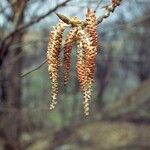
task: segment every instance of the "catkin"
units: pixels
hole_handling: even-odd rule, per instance
[[[80,28],[78,28],[77,36],[76,40],[77,38],[77,64],[76,66],[77,70],[77,74],[80,85],[81,91],[82,89],[84,99],[83,103],[84,107],[84,112],[86,116],[89,115],[89,103],[91,98],[92,86],[92,80],[94,79],[90,78],[89,77],[89,72],[88,68],[86,64],[86,50],[88,50],[92,48],[93,47],[92,44],[89,39],[88,34],[86,34],[85,30]]]
[[[61,22],[59,23],[55,26],[53,27],[53,31],[50,32],[49,40],[48,45],[47,54],[48,70],[49,76],[51,80],[51,98],[52,98],[50,106],[50,110],[54,109],[56,104],[57,104],[58,85],[58,75],[59,61],[59,57],[61,46],[63,32],[65,28],[65,24]]]
[[[71,59],[71,52],[73,45],[73,43],[76,39],[77,43],[77,62],[76,64],[77,76],[83,96],[83,101],[84,113],[87,117],[89,114],[89,104],[91,99],[92,93],[92,89],[94,78],[95,66],[96,68],[95,63],[97,52],[97,32],[96,34],[97,22],[95,12],[89,9],[88,10],[86,16],[86,23],[82,25],[82,22],[76,17],[70,18],[71,28],[72,28],[67,35],[64,45],[64,60],[63,64],[64,74],[64,82],[65,86],[68,83],[69,79],[69,75]],[[58,85],[58,71],[60,64],[59,57],[61,49],[62,37],[66,24],[62,22],[60,22],[55,26],[53,28],[54,30],[50,33],[48,45],[47,56],[48,67],[48,71],[51,81],[51,93],[52,101],[50,105],[50,110],[54,109],[57,103]]]
[[[72,28],[74,29],[71,29],[67,35],[64,46],[64,84],[66,85],[68,83],[69,79],[70,63],[71,63],[71,51],[73,46],[74,38],[75,34],[77,29],[76,28]]]
[[[96,15],[95,15],[94,11],[93,11],[89,9],[88,10],[86,16],[86,29],[85,27],[86,32],[85,34],[88,34],[90,38],[86,38],[86,40],[84,41],[89,41],[90,39],[92,46],[93,47],[88,48],[90,47],[86,44],[88,42],[84,42],[86,43],[84,45],[85,45],[86,53],[85,52],[86,58],[86,64],[88,68],[89,72],[89,75],[93,80],[94,76],[95,68],[96,68],[95,64],[97,52],[97,35],[96,31],[97,25]],[[89,37],[86,35],[85,35],[85,37]]]
[[[86,28],[85,29],[89,35],[92,40],[92,45],[96,47],[97,47],[97,31],[96,33],[97,25],[97,21],[96,16],[94,11],[90,9],[88,9],[86,15]]]

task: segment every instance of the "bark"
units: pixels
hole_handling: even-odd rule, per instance
[[[21,115],[20,111],[21,105],[21,79],[20,74],[21,76],[22,62],[22,57],[21,57],[14,62],[10,60],[17,56],[22,52],[22,49],[20,48],[9,52],[8,53],[2,65],[1,64],[0,72],[1,70],[0,77],[1,82],[0,86],[1,96],[0,98],[1,100],[0,104],[1,108],[5,108],[1,111],[0,109],[0,119],[2,123],[2,127],[0,129],[2,129],[4,137],[6,141],[5,149],[8,150],[17,150],[21,149],[20,146],[20,140],[19,142],[21,130],[20,129],[20,123]],[[15,40],[15,42],[19,42],[22,36],[22,35],[18,36]]]
[[[21,111],[20,113],[21,107],[21,76],[23,57],[19,57],[15,61],[14,57],[15,59],[17,56],[22,54],[22,49],[20,44],[20,48],[12,49],[10,49],[10,45],[12,45],[16,43],[21,43],[24,33],[20,32],[14,36],[11,37],[1,45],[1,52],[5,52],[1,54],[0,75],[0,123],[1,121],[0,129],[0,133],[1,139],[2,137],[5,142],[4,146],[4,150],[21,150],[20,138],[21,132]],[[12,24],[13,22],[14,28],[16,28],[22,24],[23,22],[24,17],[23,17],[25,5],[25,1],[17,1],[11,0],[13,1],[9,1],[13,11],[13,16],[12,14],[13,19]]]

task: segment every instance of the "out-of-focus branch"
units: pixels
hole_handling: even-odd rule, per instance
[[[17,34],[18,33],[19,33],[29,27],[36,23],[37,23],[48,16],[49,15],[54,12],[59,8],[66,5],[69,1],[72,1],[70,0],[65,0],[65,1],[59,4],[55,7],[54,8],[49,10],[49,11],[42,15],[37,17],[37,18],[34,19],[25,24],[19,26],[11,32],[1,41],[0,45],[2,49],[2,51],[0,51],[0,58],[2,61],[5,51],[6,53],[6,48],[2,48],[6,46],[8,50],[8,45],[10,45],[10,42],[11,44],[11,39],[13,39],[13,36]],[[10,41],[9,44],[5,44],[7,43],[7,41]]]
[[[104,15],[103,15],[99,17],[98,16],[97,23],[97,24],[101,23],[103,20],[104,19],[108,18],[110,15],[110,14],[114,12],[116,8],[117,7],[121,4],[122,0],[112,0],[112,4],[104,7],[105,11]]]
[[[1,8],[0,10],[0,14],[4,13],[7,8],[8,10],[9,6],[4,7],[6,8]]]
[[[44,60],[44,61],[35,67],[25,73],[22,74],[21,77],[24,77],[33,72],[37,70],[43,66],[47,61],[47,59]]]
[[[65,3],[67,3],[71,0],[65,0],[65,1],[59,4],[55,7],[54,8],[49,10],[49,11],[42,15],[34,19],[27,23],[20,26],[10,33],[4,38],[3,42],[7,40],[9,38],[13,36],[18,32],[23,30],[31,26],[36,23],[40,22],[41,20],[45,18],[49,15],[54,12],[59,8],[65,5],[67,4]]]
[[[99,0],[99,1],[94,11],[96,12],[100,5],[103,0]]]

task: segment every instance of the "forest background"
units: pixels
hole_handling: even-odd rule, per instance
[[[85,19],[85,15],[87,8],[95,9],[98,5],[100,1],[96,0],[17,0],[1,0],[0,3],[0,150],[73,150],[79,149],[86,150],[146,150],[150,149],[150,79],[150,6],[150,0],[123,0],[121,4],[110,17],[104,20],[98,27],[98,55],[96,61],[96,66],[95,81],[91,104],[91,112],[88,119],[83,115],[82,96],[76,76],[75,66],[76,56],[76,47],[74,47],[72,55],[71,78],[68,87],[64,88],[62,83],[59,93],[59,102],[57,108],[53,111],[49,111],[50,97],[50,82],[47,70],[47,63],[45,63],[48,38],[51,27],[58,22],[58,18],[55,14],[55,12],[61,13],[67,16],[76,16],[83,20]],[[97,10],[95,15],[101,16],[103,12],[102,6],[112,3],[110,0],[103,0]],[[64,78],[60,74],[60,80]]]

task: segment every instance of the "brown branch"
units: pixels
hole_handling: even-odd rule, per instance
[[[59,4],[55,7],[54,8],[49,10],[49,11],[42,15],[37,17],[38,18],[36,18],[25,24],[19,26],[10,33],[0,42],[0,46],[2,50],[1,52],[0,50],[0,59],[2,59],[4,55],[4,54],[6,51],[7,48],[8,50],[8,47],[10,44],[12,40],[10,40],[14,38],[12,37],[17,34],[19,32],[20,32],[36,23],[37,23],[48,16],[49,15],[54,12],[59,8],[65,5],[70,1],[72,0],[65,0],[65,1]],[[9,44],[6,44],[7,40],[9,40],[10,38]]]
[[[36,23],[40,22],[41,20],[45,18],[49,15],[54,12],[59,8],[65,5],[67,4],[65,3],[67,3],[71,0],[65,0],[65,1],[59,4],[55,7],[54,8],[49,10],[49,11],[42,15],[34,19],[27,23],[20,26],[16,29],[7,35],[4,39],[2,43],[3,43],[9,38],[13,36],[18,32],[23,30],[31,26]]]
[[[120,5],[122,0],[116,0],[115,3],[110,4],[112,5],[108,5],[102,8],[106,9],[105,10],[105,11],[104,15],[103,15],[99,17],[98,16],[97,23],[98,24],[99,24],[105,19],[109,17],[111,13],[113,13],[115,11],[116,7]],[[81,27],[86,26],[86,22],[80,21],[77,22],[61,14],[57,14],[59,13],[56,14],[59,18],[60,19],[67,24],[73,26],[78,26],[76,27],[81,26],[83,26]],[[101,2],[102,1],[100,1],[97,6],[96,8],[96,10],[98,6],[99,8],[99,6]]]
[[[113,13],[115,11],[116,7],[120,5],[122,1],[123,0],[116,0],[116,1],[115,5],[113,2],[111,5],[107,6],[104,7],[105,11],[104,15],[99,17],[98,16],[97,23],[97,24],[101,23],[103,20],[104,19],[108,18],[112,12]]]

